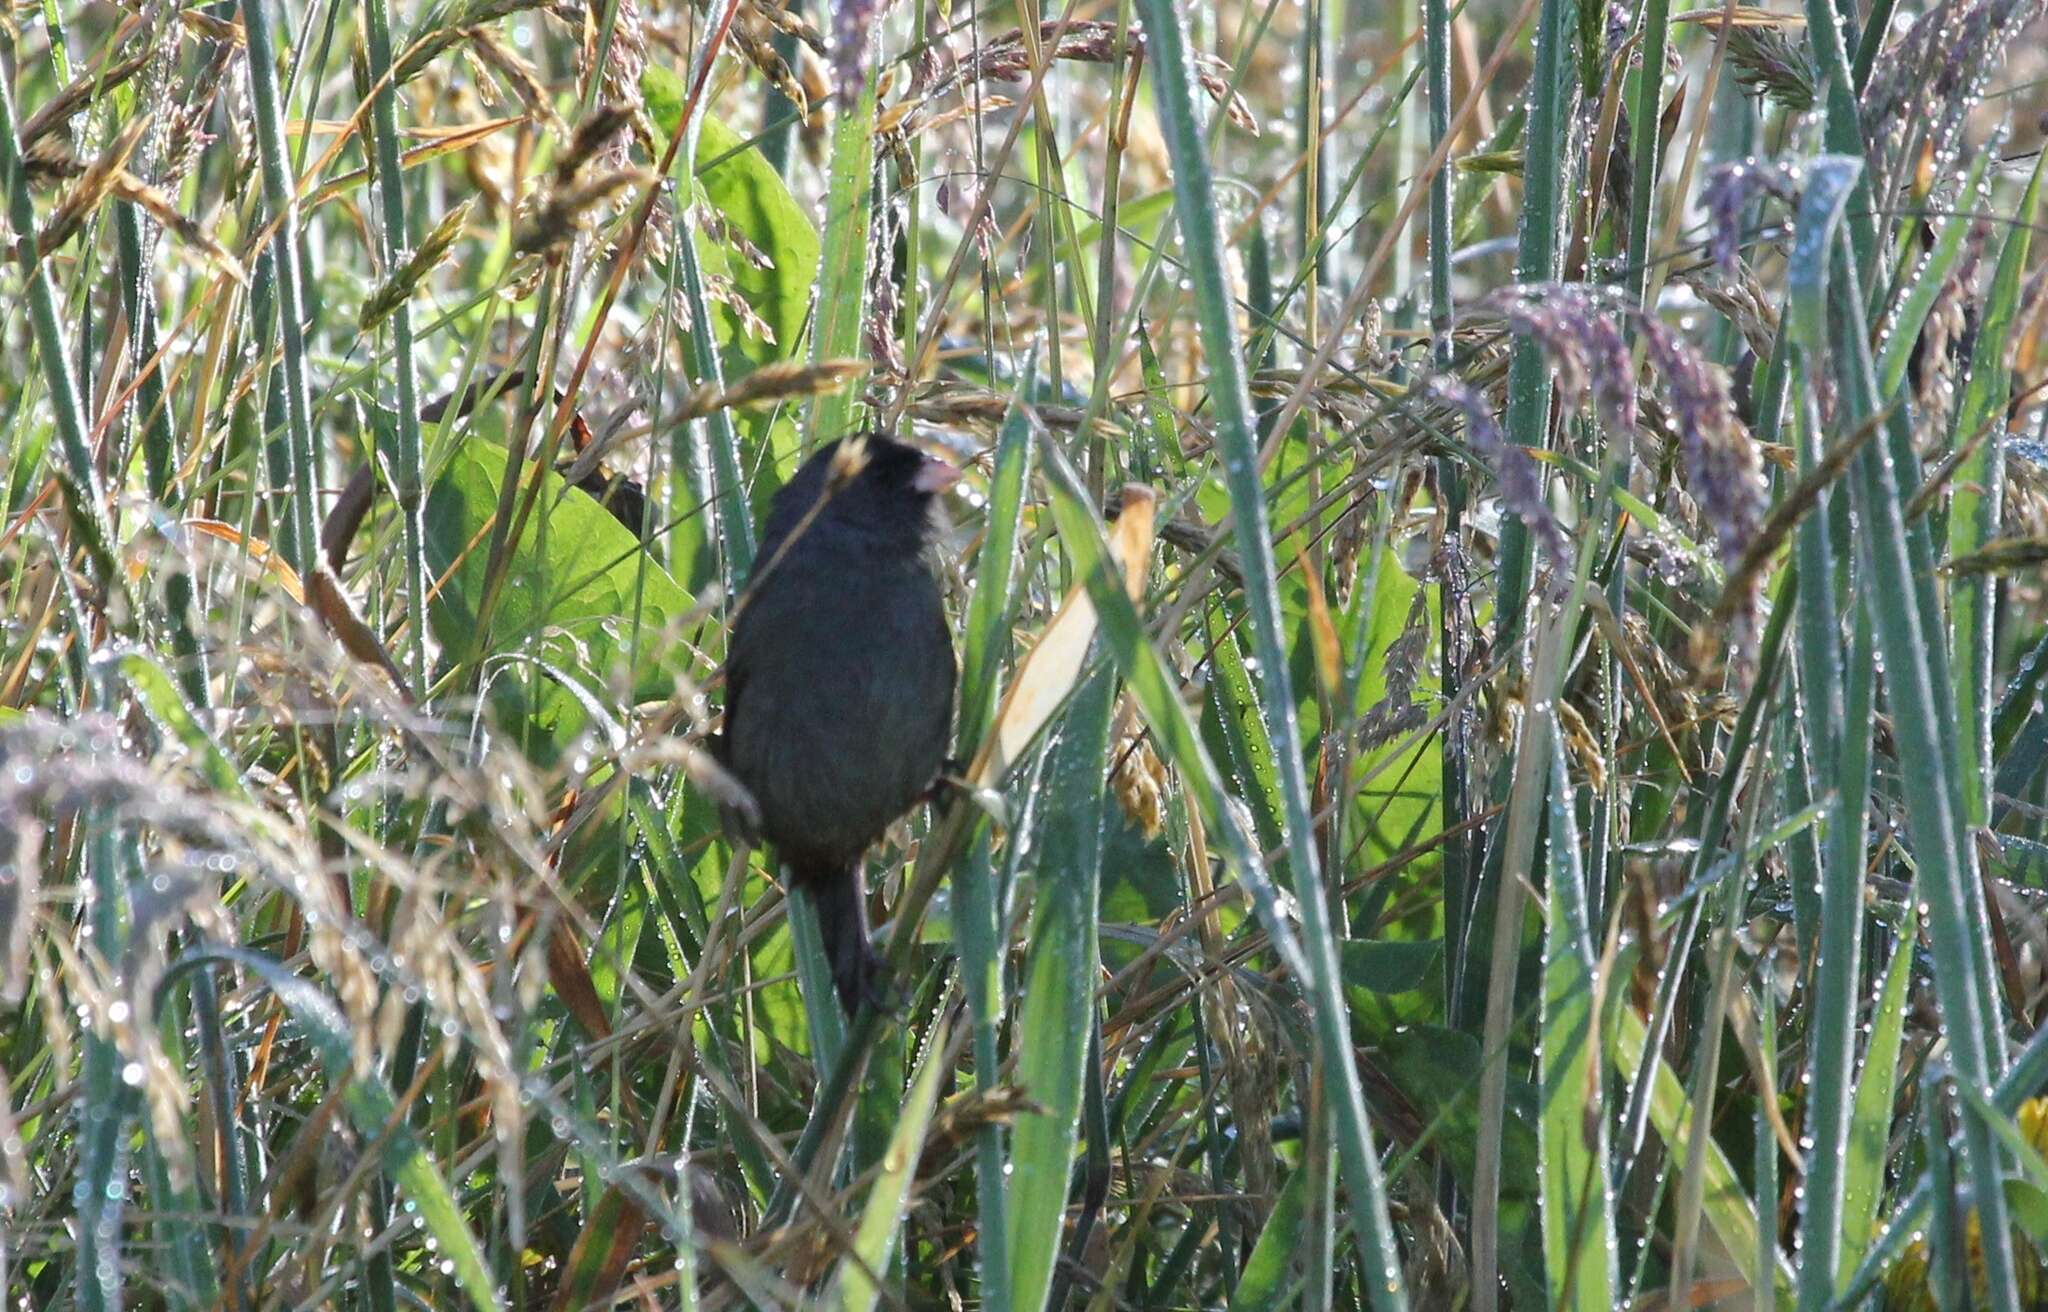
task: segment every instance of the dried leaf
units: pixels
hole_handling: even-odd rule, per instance
[[[1015,763],[1062,704],[1078,679],[1097,627],[1097,611],[1083,581],[1075,585],[1020,666],[1015,680],[1003,701],[994,730],[966,774],[972,787],[991,787]],[[1124,489],[1121,513],[1110,531],[1110,554],[1123,570],[1128,593],[1134,602],[1141,598],[1154,540],[1156,497],[1149,487],[1130,485]]]

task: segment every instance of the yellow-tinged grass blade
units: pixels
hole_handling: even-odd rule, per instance
[[[868,1273],[883,1271],[891,1259],[934,1107],[940,1075],[950,1066],[950,1021],[945,1021],[933,1033],[903,1106],[901,1117],[887,1147],[856,1231],[854,1254],[841,1260],[827,1305],[849,1312],[870,1312],[880,1293]]]

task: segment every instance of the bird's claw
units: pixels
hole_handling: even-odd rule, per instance
[[[927,787],[921,799],[924,803],[934,805],[944,801],[948,793],[955,791],[967,791],[969,787],[964,778],[968,763],[954,757],[949,757],[941,762],[939,771]]]
[[[893,985],[883,960],[870,950],[863,950],[860,954],[834,964],[833,974],[835,989],[850,1015],[856,1014],[863,1003],[874,1008],[879,1013],[900,1019],[908,1001]]]

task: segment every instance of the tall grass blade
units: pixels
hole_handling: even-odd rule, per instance
[[[1117,686],[1113,666],[1106,663],[1083,683],[1050,750],[1037,846],[1035,901],[1022,982],[1016,1045],[1018,1082],[1040,1109],[1019,1116],[1010,1136],[1008,1213],[1010,1291],[1015,1308],[1045,1307],[1060,1249],[1079,1120],[1099,959],[1097,932],[1109,723]]]
[[[353,1029],[338,1007],[320,989],[294,976],[265,954],[234,947],[217,947],[185,952],[166,975],[164,986],[181,974],[217,961],[235,964],[259,976],[304,1030],[333,1086],[343,1089],[343,1104],[358,1133],[379,1146],[382,1165],[407,1198],[424,1229],[435,1239],[447,1269],[473,1309],[489,1312],[504,1306],[482,1251],[448,1183],[427,1148],[399,1116],[397,1098],[378,1075],[357,1070]]]
[[[897,1246],[917,1168],[943,1077],[949,1073],[951,1025],[942,1021],[927,1037],[925,1049],[855,1232],[853,1253],[841,1261],[834,1287],[837,1297],[832,1303],[845,1312],[871,1312],[882,1293],[868,1274],[885,1272]]]
[[[866,355],[860,342],[867,306],[866,289],[874,166],[878,60],[873,57],[879,42],[879,24],[853,37],[867,45],[866,81],[851,97],[843,87],[832,132],[825,223],[821,244],[810,358],[815,363]],[[805,448],[846,436],[856,428],[861,410],[853,383],[818,399],[810,410],[804,428]]]
[[[1571,113],[1575,85],[1567,56],[1574,5],[1568,0],[1543,0],[1533,41],[1533,64],[1528,96],[1528,130],[1516,271],[1517,281],[1525,284],[1547,282],[1557,277],[1561,226],[1566,208],[1565,129]],[[1518,338],[1513,346],[1503,427],[1509,442],[1538,450],[1548,444],[1552,386],[1540,346],[1526,338]],[[1530,537],[1518,516],[1509,515],[1502,519],[1495,647],[1512,651],[1518,643],[1531,574]]]
[[[1988,1088],[2004,1063],[1999,995],[1990,971],[1974,843],[1965,815],[1959,814],[1958,760],[1942,695],[1948,639],[1938,616],[1926,607],[1903,510],[1911,489],[1902,487],[1890,447],[1872,444],[1857,457],[1850,493],[1863,530],[1856,536],[1869,608],[1896,732],[1912,850],[1918,865],[1918,891],[1927,903],[1937,992],[1947,1024],[1958,1080]],[[1847,419],[1855,424],[1876,421],[1879,405],[1857,269],[1848,249],[1838,243],[1832,251],[1829,292],[1831,353]],[[1974,1108],[1964,1105],[1964,1163],[1975,1181],[1990,1301],[2001,1312],[2019,1304],[2003,1191],[1991,1184],[2000,1178],[2001,1155],[1993,1135]]]
[[[427,585],[420,516],[424,493],[424,467],[416,371],[416,352],[409,296],[398,303],[390,315],[392,349],[389,364],[395,405],[396,447],[391,465],[401,523],[405,609],[408,622],[407,671],[414,687],[424,692],[429,684],[425,643]],[[407,224],[396,120],[396,92],[387,85],[373,98],[371,118],[377,161],[378,194],[381,207],[381,250],[387,272],[401,269],[413,245]],[[388,0],[360,0],[369,76],[382,85],[391,66],[392,54]]]
[[[2048,155],[2039,155],[2019,206],[2015,222],[2006,232],[1977,331],[1974,354],[1956,417],[1955,440],[1963,455],[1954,472],[1947,547],[1951,560],[1975,552],[2000,533],[2005,501],[2006,427],[2011,388],[2010,358],[2042,180],[2042,162]],[[1953,668],[1964,820],[1973,830],[1989,823],[1992,809],[1994,692],[1993,687],[1995,578],[1980,574],[1956,579],[1950,584],[1950,617],[1956,654]]]
[[[1009,633],[1018,601],[1019,533],[1035,443],[1031,417],[1019,398],[1006,415],[999,437],[963,643],[959,742],[978,743],[985,739],[997,708],[1000,673],[1010,654]],[[972,1019],[976,1083],[984,1088],[996,1079],[1000,1066],[998,1043],[1006,1008],[1007,923],[1005,901],[988,835],[981,833],[955,881],[961,976]],[[1007,1312],[1011,1290],[1007,1159],[1004,1128],[992,1123],[978,1131],[976,1148],[977,1234],[982,1302],[992,1312]],[[1035,376],[1028,358],[1023,378]]]
[[[1854,1270],[1871,1246],[1883,1193],[1890,1143],[1900,1053],[1902,1048],[1918,918],[1909,907],[1898,926],[1893,954],[1872,1012],[1873,1018],[1862,1066],[1857,1079],[1854,1106],[1843,1169],[1842,1234],[1838,1291],[1845,1289]]]
[[[39,230],[17,129],[13,92],[5,77],[0,77],[0,181],[6,186],[7,217],[15,238],[16,257],[24,276],[32,326],[63,456],[54,471],[63,491],[71,529],[109,586],[118,576],[114,568],[113,543],[107,518],[106,495],[87,437],[86,418],[49,271],[39,252]]]
[[[1663,82],[1669,19],[1669,0],[1647,0],[1640,10],[1636,32],[1639,37],[1635,68],[1637,83],[1628,123],[1631,152],[1627,248],[1629,289],[1632,299],[1641,303],[1651,285],[1650,231],[1661,161],[1661,122],[1663,107]]]
[[[1879,391],[1888,403],[1900,393],[1923,329],[1962,250],[1963,239],[1976,220],[1971,202],[1982,195],[1982,185],[1994,152],[1979,152],[1957,194],[1965,201],[1955,213],[1943,219],[1932,250],[1923,259],[1889,323],[1879,359]],[[1801,250],[1810,249],[1802,241]]]
[[[737,597],[754,562],[756,537],[743,482],[744,458],[731,410],[720,408],[701,418],[688,421],[686,427],[701,432],[691,464],[700,467],[713,495],[722,578],[729,597]],[[682,337],[694,385],[724,388],[725,380],[717,342],[709,326],[713,321],[693,232],[675,241],[675,260],[693,329]],[[697,144],[703,114],[690,113],[679,129],[686,135],[679,168],[686,185],[695,187]]]
[[[1369,1122],[1346,1030],[1335,943],[1313,839],[1312,806],[1305,777],[1275,575],[1274,556],[1235,312],[1222,262],[1222,244],[1209,153],[1195,106],[1194,79],[1180,14],[1170,0],[1148,0],[1143,4],[1156,95],[1172,158],[1177,210],[1211,379],[1211,398],[1225,482],[1229,489],[1261,677],[1261,691],[1286,807],[1289,872],[1301,911],[1304,960],[1334,1108],[1367,1298],[1376,1309],[1406,1308],[1401,1273]]]
[[[86,1033],[78,1117],[81,1146],[74,1195],[77,1211],[75,1293],[78,1306],[86,1312],[116,1312],[125,1307],[123,1233],[130,1196],[128,1165],[132,1122],[140,1103],[140,1090],[123,1078],[127,1063],[110,1033],[111,1015]],[[87,809],[85,817],[90,828],[84,868],[93,888],[89,945],[115,971],[127,960],[132,922],[128,893],[141,864],[133,835],[124,832],[112,803],[100,802]],[[118,975],[101,982],[111,997],[123,997],[128,983]]]
[[[1598,984],[1572,787],[1561,738],[1553,726],[1549,795],[1548,902],[1540,1046],[1543,1245],[1553,1307],[1610,1312],[1618,1285],[1613,1206],[1609,1188],[1607,1126],[1603,1090],[1607,1082],[1599,1026]]]
[[[299,260],[300,235],[295,180],[285,137],[284,106],[276,81],[277,54],[271,19],[263,0],[242,0],[243,26],[247,36],[251,109],[254,116],[264,198],[274,232],[267,249],[275,282],[277,319],[282,347],[286,463],[290,481],[280,508],[279,522],[290,527],[284,542],[286,560],[303,575],[310,573],[317,555],[317,509],[321,500],[318,456],[313,434],[305,332],[305,287]]]
[[[1833,1295],[1843,1231],[1844,1159],[1851,1127],[1855,1020],[1861,995],[1858,974],[1861,957],[1864,875],[1864,802],[1868,773],[1868,737],[1846,710],[1835,588],[1836,568],[1826,515],[1814,512],[1798,529],[1801,729],[1807,736],[1807,755],[1817,770],[1833,767],[1835,790],[1825,852],[1811,1026],[1814,1076],[1808,1168],[1801,1218],[1800,1307],[1823,1308]],[[1858,170],[1854,161],[1823,161],[1812,174],[1801,204],[1798,242],[1787,315],[1803,376],[1810,380],[1823,375],[1827,337],[1825,268]],[[1818,414],[1807,386],[1792,418],[1803,469],[1813,470],[1819,458]],[[1867,649],[1867,624],[1859,628]],[[1852,661],[1847,677],[1858,678]]]

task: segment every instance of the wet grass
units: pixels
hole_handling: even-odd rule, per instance
[[[0,1269],[10,1307],[1471,1307],[2036,1307],[2045,1287],[2048,810],[2048,411],[2039,197],[2043,6],[1991,1],[1785,9],[1426,4],[807,4],[243,3],[182,10],[50,5],[10,17],[0,143],[9,243],[0,297]],[[955,782],[869,856],[868,883],[898,1005],[840,1013],[806,906],[719,823],[734,786],[709,758],[726,629],[768,498],[810,445],[865,426],[897,432],[965,465],[940,554],[962,667]]]

